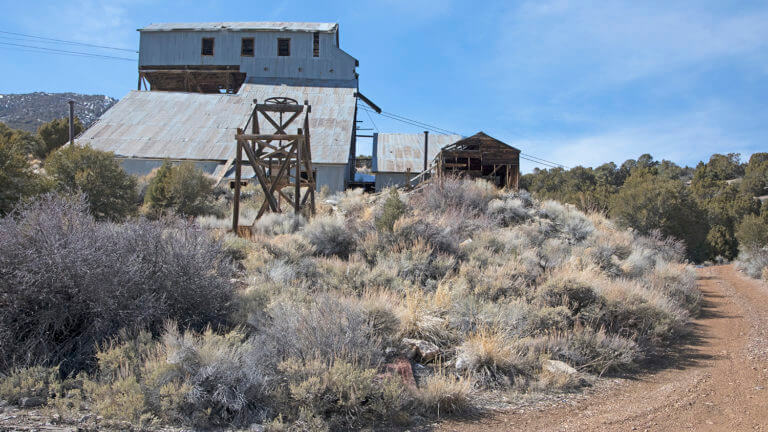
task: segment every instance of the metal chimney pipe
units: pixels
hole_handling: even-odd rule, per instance
[[[428,131],[424,131],[424,158],[423,171],[426,171],[428,167],[428,136],[429,132]]]
[[[70,145],[74,145],[74,103],[76,103],[72,100],[68,100],[69,108],[69,139]]]

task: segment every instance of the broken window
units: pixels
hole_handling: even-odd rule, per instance
[[[319,57],[320,49],[320,37],[319,32],[314,32],[313,37],[313,57]]]
[[[241,41],[241,56],[254,56],[254,38],[242,38]]]
[[[290,39],[288,38],[278,38],[278,56],[290,56]]]
[[[202,41],[201,54],[204,56],[213,56],[214,54],[214,38],[203,38]]]

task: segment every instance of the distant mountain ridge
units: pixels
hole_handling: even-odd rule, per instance
[[[57,93],[36,92],[24,94],[0,94],[0,121],[12,128],[26,130],[34,133],[40,125],[57,118],[68,117],[69,109],[67,101],[75,100],[74,112],[86,128],[96,121],[104,112],[116,103],[117,99],[102,95],[86,95],[75,93]]]

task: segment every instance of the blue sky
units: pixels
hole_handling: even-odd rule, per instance
[[[328,21],[340,23],[341,47],[359,60],[360,90],[389,112],[399,114],[467,135],[481,130],[520,148],[523,152],[570,166],[594,166],[610,160],[619,162],[646,153],[690,166],[714,153],[739,152],[745,157],[756,151],[768,151],[768,3],[755,1],[717,2],[703,0],[657,1],[598,1],[580,0],[496,1],[405,0],[317,2],[211,1],[85,0],[26,2],[1,0],[0,30],[135,49],[139,44],[136,29],[153,22],[208,21]],[[105,94],[120,98],[137,85],[135,62],[35,53],[0,44],[0,94],[39,91]],[[419,132],[418,128],[374,116],[375,127],[381,132]],[[14,40],[15,36],[0,33],[0,41],[76,50],[82,48]],[[131,53],[94,50],[87,51],[131,57]],[[535,166],[523,160],[524,172]],[[366,128],[374,126],[363,112]],[[371,151],[362,144],[362,153]]]

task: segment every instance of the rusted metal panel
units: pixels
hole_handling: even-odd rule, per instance
[[[384,173],[404,173],[409,170],[415,174],[423,171],[424,157],[425,137],[423,133],[412,134],[380,133],[375,136],[373,171]],[[427,160],[431,163],[443,147],[450,145],[463,138],[459,135],[429,134],[427,154]]]

